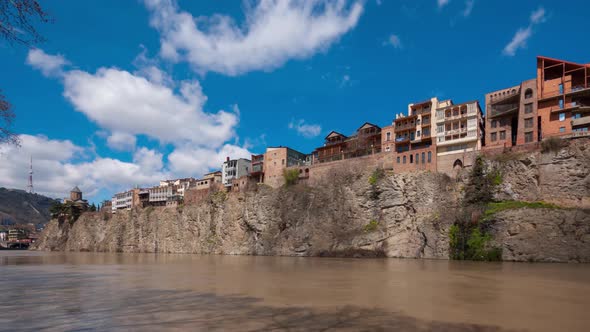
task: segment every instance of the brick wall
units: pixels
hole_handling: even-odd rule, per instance
[[[444,173],[452,177],[456,176],[459,169],[473,166],[476,157],[480,151],[470,151],[466,152],[461,152],[444,155],[437,155],[437,172]]]
[[[402,152],[393,152],[393,170],[396,172],[406,172],[422,170],[437,171],[437,165],[436,146],[432,144],[431,146],[419,149]],[[428,159],[430,153],[430,163]],[[418,163],[416,160],[418,155]]]
[[[264,183],[274,188],[280,187],[284,184],[284,180],[283,173],[287,163],[287,148],[277,148],[275,149],[269,150],[265,153],[263,166],[264,170]]]

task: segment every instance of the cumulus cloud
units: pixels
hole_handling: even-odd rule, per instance
[[[136,136],[131,134],[119,132],[115,132],[107,137],[107,145],[112,149],[119,151],[131,151],[135,148],[136,144]]]
[[[402,45],[401,40],[399,36],[395,34],[391,34],[388,38],[383,44],[385,46],[391,46],[397,49],[401,49],[402,47]]]
[[[25,188],[28,180],[29,158],[33,158],[35,192],[57,198],[63,198],[68,194],[71,188],[77,185],[83,190],[86,196],[91,198],[101,188],[109,188],[114,191],[129,188],[135,185],[152,185],[156,183],[162,178],[166,178],[168,174],[161,166],[161,156],[146,149],[138,150],[134,163],[124,162],[115,159],[98,157],[91,161],[85,160],[83,156],[87,149],[76,145],[68,140],[53,140],[43,136],[20,135],[21,147],[16,147],[12,145],[0,145],[0,186],[11,188]],[[155,162],[159,156],[160,163]]]
[[[309,138],[317,137],[321,132],[321,126],[316,124],[308,124],[302,119],[298,120],[293,120],[289,123],[288,128],[296,131],[300,135],[304,137]]]
[[[50,55],[46,53],[40,49],[31,49],[28,54],[26,59],[26,63],[39,70],[47,77],[54,76],[60,76],[63,72],[63,67],[69,64],[69,63],[64,57],[63,55]]]
[[[146,7],[151,11],[150,24],[159,31],[161,38],[161,56],[171,61],[188,61],[199,74],[212,71],[228,75],[237,75],[256,70],[268,70],[275,69],[291,59],[303,59],[329,47],[343,35],[355,27],[363,11],[363,2],[342,0],[333,1],[317,0],[300,1],[294,0],[261,0],[253,4],[245,2],[245,23],[237,24],[231,17],[218,14],[208,17],[194,17],[189,13],[181,10],[174,0],[145,0]]]
[[[228,156],[232,159],[243,158],[250,159],[252,154],[248,149],[232,144],[226,144],[217,150],[204,147],[185,146],[175,149],[168,157],[170,169],[174,174],[186,174],[199,176],[211,169],[219,169]]]
[[[100,126],[99,137],[105,137],[110,149],[133,152],[133,162],[128,162],[97,156],[93,160],[72,162],[74,154],[89,153],[93,149],[77,147],[68,141],[58,141],[40,137],[24,135],[23,149],[5,154],[11,156],[3,166],[0,176],[4,175],[4,185],[21,189],[26,182],[26,172],[17,177],[26,167],[27,155],[33,155],[42,169],[39,182],[40,192],[53,195],[62,195],[74,185],[79,185],[91,195],[101,189],[122,190],[137,185],[154,185],[162,178],[193,176],[198,177],[212,168],[219,168],[225,156],[249,157],[251,153],[246,148],[225,143],[236,139],[235,128],[239,121],[239,108],[237,104],[230,106],[230,111],[205,112],[204,107],[207,100],[199,82],[195,80],[174,82],[167,76],[159,75],[154,71],[144,71],[149,68],[160,69],[142,53],[137,59],[138,72],[133,73],[115,68],[100,68],[94,73],[78,70],[64,70],[59,77],[64,86],[64,97],[73,105],[75,109]],[[174,145],[174,150],[166,158],[161,152],[143,147],[137,148],[137,135],[145,135],[162,143]]]
[[[165,143],[176,143],[180,141],[188,141],[200,145],[219,146],[234,135],[234,128],[238,122],[238,117],[234,112],[219,111],[215,113],[204,112],[202,108],[207,99],[198,81],[182,81],[179,93],[164,85],[154,83],[143,77],[134,75],[126,71],[113,68],[100,68],[93,74],[78,70],[74,70],[64,73],[64,96],[70,101],[77,111],[84,113],[87,117],[102,127],[116,134],[119,138],[123,137],[121,133],[128,135],[144,134]],[[112,139],[115,145],[121,140]]]
[[[514,56],[519,48],[520,49],[526,48],[528,41],[533,34],[533,30],[535,26],[546,21],[546,13],[544,7],[540,7],[531,13],[529,20],[529,25],[525,28],[519,28],[516,32],[512,39],[504,48],[502,53],[507,56]]]

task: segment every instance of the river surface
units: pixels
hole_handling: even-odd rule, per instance
[[[116,330],[149,331],[155,330],[282,331],[380,330],[410,331],[590,331],[590,264],[572,264],[480,263],[425,260],[308,258],[143,254],[55,253],[16,251],[0,251],[0,330],[60,331],[69,330]]]

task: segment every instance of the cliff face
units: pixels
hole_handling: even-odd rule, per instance
[[[199,204],[180,208],[151,208],[120,212],[112,216],[99,213],[86,213],[73,223],[51,220],[36,247],[41,250],[189,253],[312,256],[324,255],[404,257],[411,258],[448,258],[449,246],[448,234],[460,205],[463,183],[435,173],[384,174],[380,176],[371,169],[360,172],[341,168],[319,185],[312,187],[301,185],[278,189],[261,186],[255,191],[235,194],[215,193]],[[494,244],[503,248],[503,259],[529,261],[590,261],[590,213],[587,209],[589,183],[588,151],[577,143],[555,154],[532,154],[501,162],[504,178],[497,194],[499,199],[540,200],[567,202],[568,209],[514,209],[500,212],[489,221]],[[560,181],[550,173],[568,170],[566,181]],[[552,182],[559,186],[549,191]],[[377,180],[371,185],[370,176]]]

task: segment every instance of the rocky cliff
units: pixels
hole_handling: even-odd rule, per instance
[[[252,191],[240,193],[211,193],[201,204],[174,208],[149,208],[120,212],[116,214],[86,213],[74,222],[51,220],[36,247],[41,250],[185,253],[311,256],[376,256],[445,259],[449,257],[449,229],[456,219],[462,203],[464,181],[451,179],[445,175],[426,172],[400,174],[379,172],[373,169],[355,170],[340,167],[319,186],[296,185],[277,189],[260,186]],[[505,209],[487,218],[493,243],[502,249],[502,258],[506,260],[531,261],[590,262],[590,211],[588,207],[590,152],[585,141],[578,141],[556,152],[506,156],[489,161],[501,169],[502,179],[496,193],[496,199],[547,201],[561,205],[548,207],[527,206]]]

